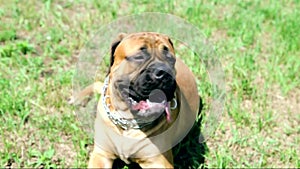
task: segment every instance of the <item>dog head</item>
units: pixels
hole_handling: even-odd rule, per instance
[[[146,102],[150,103],[164,103],[173,99],[176,87],[175,74],[176,76],[175,65],[176,59],[173,45],[170,39],[166,36],[158,33],[143,32],[141,33],[136,33],[127,35],[125,34],[120,34],[117,40],[111,45],[111,61],[108,74],[111,80],[110,84],[111,94],[120,101],[124,102],[126,106],[114,105],[116,108],[123,109],[126,107],[131,110],[135,110],[136,105],[147,106]]]

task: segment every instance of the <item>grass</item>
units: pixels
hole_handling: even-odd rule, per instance
[[[261,1],[257,0],[247,1],[219,0],[209,1],[133,1],[129,2],[117,1],[113,3],[106,1],[53,1],[49,0],[37,1],[8,1],[0,0],[0,115],[1,122],[0,127],[1,138],[0,145],[0,167],[43,167],[47,168],[66,167],[86,167],[89,152],[94,142],[80,126],[78,121],[72,112],[73,108],[67,104],[67,98],[72,94],[72,78],[75,72],[76,63],[80,50],[101,26],[121,16],[149,11],[166,12],[181,17],[199,28],[213,44],[226,73],[226,89],[227,93],[225,109],[215,132],[206,142],[208,149],[204,166],[211,168],[229,168],[233,167],[240,168],[300,167],[300,117],[299,113],[300,105],[300,61],[299,57],[300,53],[300,2],[296,0],[278,1]],[[204,99],[205,106],[209,104],[209,88],[203,80],[199,79],[199,91]],[[199,71],[192,57],[187,57],[186,62],[196,74],[203,74],[204,70]]]

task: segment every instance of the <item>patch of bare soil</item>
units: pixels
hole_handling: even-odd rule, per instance
[[[65,165],[66,167],[70,167],[74,166],[74,163],[76,159],[77,155],[76,149],[73,143],[72,144],[72,140],[71,136],[63,135],[60,136],[60,137],[62,140],[62,142],[60,142],[54,143],[54,148],[56,151],[56,153],[53,159],[55,161],[59,161],[62,159],[64,159]]]

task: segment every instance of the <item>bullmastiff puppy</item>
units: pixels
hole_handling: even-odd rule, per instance
[[[176,145],[188,132],[194,123],[198,111],[199,103],[199,98],[195,80],[193,74],[180,58],[175,57],[175,50],[172,42],[166,35],[150,32],[137,33],[127,34],[121,33],[111,45],[111,61],[107,77],[104,83],[96,83],[79,93],[80,97],[96,92],[100,92],[101,96],[97,108],[97,113],[95,121],[95,128],[94,148],[90,156],[88,168],[111,168],[115,159],[120,159],[127,163],[136,162],[143,168],[173,168],[172,146]]]

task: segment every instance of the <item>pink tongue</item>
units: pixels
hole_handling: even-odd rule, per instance
[[[136,110],[146,110],[150,108],[149,104],[145,101],[141,101],[137,104],[132,106],[133,109]]]
[[[165,108],[166,114],[167,122],[171,122],[170,109],[170,105],[168,102]]]
[[[140,102],[132,106],[132,109],[135,110],[146,110],[150,108],[151,108],[147,102],[145,101],[140,101]],[[171,120],[170,109],[170,105],[168,102],[165,106],[165,109],[167,122],[170,122]]]

